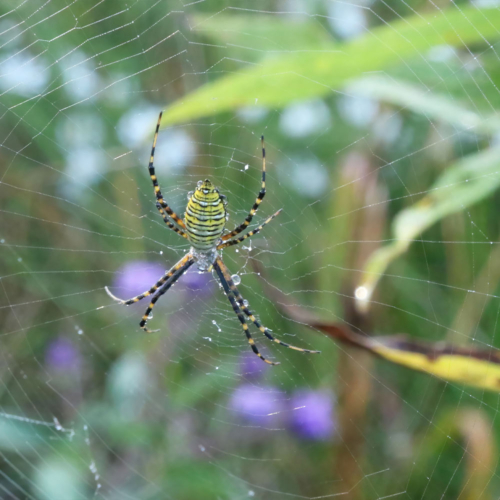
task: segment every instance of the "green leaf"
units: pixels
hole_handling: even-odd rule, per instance
[[[500,132],[500,115],[496,114],[487,116],[483,116],[463,106],[445,95],[423,90],[421,87],[387,77],[376,75],[357,80],[349,86],[347,92],[369,97],[409,109],[414,112],[422,114],[432,120],[440,120],[466,130],[471,129],[477,133],[492,134]]]
[[[291,16],[281,17],[266,15],[253,16],[237,14],[220,13],[209,17],[198,14],[191,17],[193,30],[220,44],[224,44],[224,49],[231,49],[231,58],[238,52],[249,57],[261,57],[263,53],[267,54],[275,52],[288,52],[296,50],[306,50],[328,48],[332,46],[332,38],[326,29],[318,22],[310,18],[306,20],[298,15],[295,19]]]
[[[414,59],[409,63],[396,66],[384,72],[387,76],[424,88],[443,94],[461,103],[469,103],[476,111],[489,113],[500,107],[500,94],[498,90],[498,83],[500,79],[500,69],[497,56],[491,51],[485,51],[473,61],[468,55],[460,54],[448,58],[444,61],[436,61],[420,59]]]
[[[267,59],[262,63],[226,76],[205,85],[171,105],[164,114],[164,124],[169,125],[208,116],[227,111],[243,106],[257,104],[275,107],[281,107],[295,100],[324,95],[342,87],[346,82],[367,72],[379,71],[413,57],[420,56],[434,47],[445,44],[461,48],[499,38],[500,10],[469,7],[459,10],[453,6],[440,12],[424,15],[417,15],[375,28],[365,35],[351,42],[343,44],[331,44],[327,52],[296,52]]]
[[[365,264],[360,284],[356,291],[356,305],[360,311],[366,312],[375,287],[390,263],[407,250],[409,246],[418,235],[438,221],[451,214],[463,210],[493,193],[500,185],[500,148],[496,147],[476,154],[468,156],[446,170],[429,191],[427,195],[411,207],[403,210],[395,217],[392,227],[394,242],[381,248],[372,254]]]

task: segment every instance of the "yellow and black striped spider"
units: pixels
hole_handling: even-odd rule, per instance
[[[320,351],[307,350],[290,345],[272,336],[268,329],[260,324],[248,307],[232,279],[229,271],[222,260],[220,250],[235,245],[256,234],[282,211],[280,210],[268,218],[264,223],[240,237],[233,238],[248,227],[266,193],[265,182],[266,170],[264,140],[262,136],[262,180],[261,189],[251,210],[243,222],[230,232],[223,235],[227,218],[226,197],[219,194],[219,190],[208,180],[198,182],[196,190],[190,196],[183,221],[170,207],[163,197],[159,187],[153,164],[156,144],[162,116],[160,112],[155,132],[149,165],[149,173],[152,180],[157,201],[156,206],[168,227],[189,241],[192,245],[189,252],[176,264],[149,290],[131,299],[123,300],[116,297],[106,288],[107,293],[115,300],[122,304],[129,305],[155,293],[139,325],[147,332],[153,332],[159,330],[150,330],[145,326],[155,304],[186,271],[195,263],[200,271],[205,272],[215,270],[227,297],[242,326],[253,352],[268,364],[275,365],[280,364],[267,360],[259,351],[250,333],[245,316],[270,340],[288,348],[307,353],[319,353]]]

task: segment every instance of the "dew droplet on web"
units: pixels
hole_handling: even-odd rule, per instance
[[[63,428],[60,423],[56,417],[53,417],[53,419],[54,425],[56,430],[61,431],[63,430]]]
[[[249,305],[249,304],[248,300],[244,299],[246,300],[243,300],[243,305],[246,307],[250,306]]]
[[[245,171],[249,169],[249,165],[247,163],[244,168]]]
[[[239,275],[235,274],[231,276],[231,278],[235,285],[239,285],[241,283],[241,279]]]
[[[77,332],[78,335],[82,335],[84,333],[82,329],[79,329]]]

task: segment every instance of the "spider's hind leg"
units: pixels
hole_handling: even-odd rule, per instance
[[[176,265],[172,267],[166,275],[168,277],[155,296],[154,296],[145,312],[139,325],[142,329],[148,333],[153,333],[159,330],[151,330],[146,327],[146,323],[150,318],[150,314],[154,306],[161,296],[165,294],[170,288],[184,273],[191,265],[195,262],[191,254],[188,254],[180,260]]]
[[[270,340],[280,345],[301,352],[315,354],[320,353],[321,351],[305,349],[288,344],[273,336],[265,326],[261,325],[259,321],[255,317],[245,304],[244,300],[233,281],[227,268],[224,264],[221,259],[217,259],[217,264],[232,294],[236,299],[241,309],[245,314],[264,335]]]
[[[158,282],[152,287],[147,291],[137,296],[127,300],[121,299],[112,293],[106,285],[105,289],[106,293],[114,300],[119,303],[123,305],[130,305],[139,301],[146,297],[151,295],[157,291],[168,279],[170,276],[168,271]]]
[[[230,302],[232,307],[238,318],[241,324],[250,346],[255,354],[265,362],[271,365],[279,365],[279,362],[273,362],[267,359],[260,353],[250,332],[244,316],[241,310],[236,301],[235,297],[231,291],[227,282],[219,265],[219,258],[214,264],[214,268],[219,276],[220,280],[226,295]]]

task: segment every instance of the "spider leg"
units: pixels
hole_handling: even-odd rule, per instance
[[[177,264],[173,266],[167,274],[168,278],[157,293],[153,298],[145,312],[139,325],[142,329],[148,333],[154,333],[160,330],[150,330],[145,326],[149,318],[149,316],[155,304],[161,296],[165,294],[170,288],[185,272],[194,262],[194,260],[191,254],[188,254],[180,260]]]
[[[146,297],[151,295],[159,289],[174,273],[174,268],[170,269],[172,270],[166,272],[156,283],[156,284],[147,291],[137,296],[127,300],[121,299],[117,297],[113,294],[111,292],[107,286],[105,288],[106,293],[114,300],[123,305],[130,305],[139,301]]]
[[[305,349],[294,346],[284,342],[278,339],[271,334],[268,329],[259,323],[259,322],[245,304],[243,298],[235,285],[227,268],[220,258],[218,258],[214,266],[220,277],[221,275],[226,282],[230,290],[230,291],[237,300],[241,308],[246,315],[265,336],[270,340],[283,346],[300,352],[311,353],[320,353],[321,351]]]
[[[275,365],[279,365],[279,362],[273,362],[265,358],[259,351],[250,333],[248,325],[245,320],[244,316],[233,295],[223,273],[219,266],[218,262],[214,263],[214,268],[218,275],[226,295],[229,300],[234,311],[238,317],[249,344],[255,354],[268,364]]]
[[[271,222],[279,214],[283,210],[281,209],[271,216],[262,224],[255,229],[246,234],[245,235],[235,239],[221,243],[217,247],[218,250],[229,246],[235,245],[240,243],[246,239],[260,232],[264,226]]]
[[[156,128],[151,152],[150,161],[148,167],[150,176],[153,183],[155,193],[159,206],[163,208],[166,212],[180,227],[184,229],[185,225],[181,218],[171,209],[164,199],[160,190],[155,172],[154,165],[153,166],[156,144],[158,135],[162,116],[162,112],[160,112]],[[163,215],[162,211],[159,212]]]
[[[186,233],[180,229],[175,226],[168,218],[161,205],[158,201],[156,205],[156,206],[162,217],[166,225],[180,235],[185,238],[188,239],[188,237]]]
[[[261,189],[255,202],[252,208],[242,224],[241,224],[229,233],[223,236],[222,239],[224,241],[228,240],[234,236],[238,234],[247,228],[258,209],[266,193],[266,186],[265,182],[266,172],[266,162],[264,140],[264,136],[261,136],[262,152],[262,178]]]

